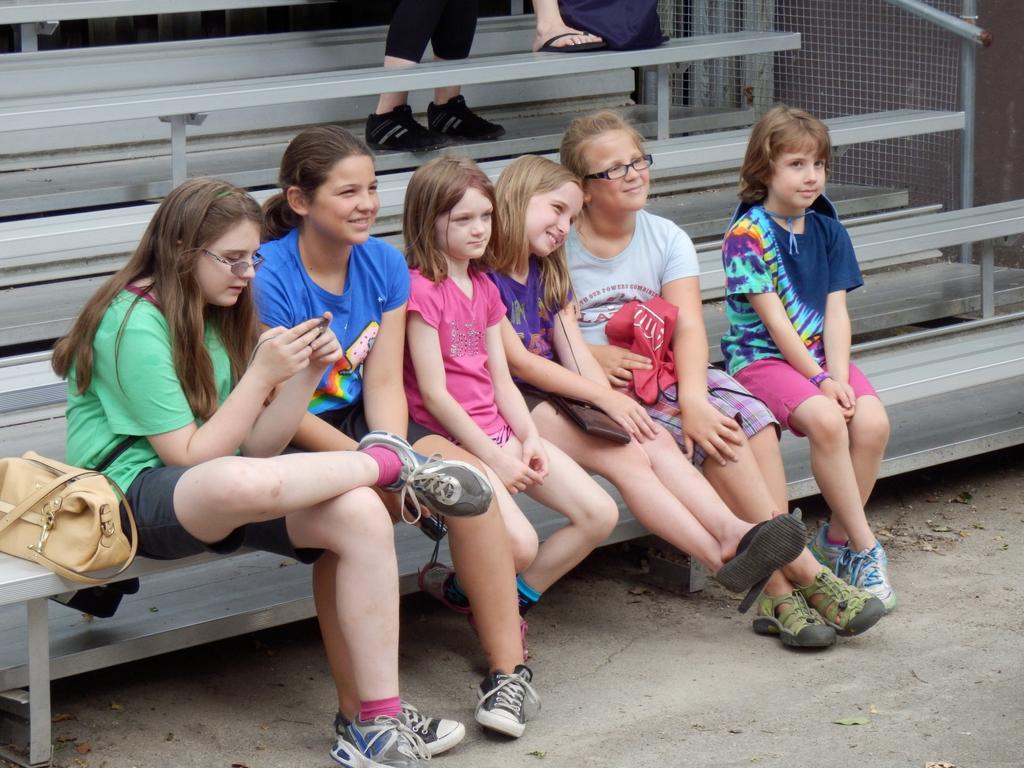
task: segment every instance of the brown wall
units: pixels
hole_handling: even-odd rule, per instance
[[[979,24],[995,36],[991,47],[977,50],[977,99],[975,155],[976,159],[975,192],[976,204],[994,203],[1004,200],[1024,198],[1024,4],[1018,0],[979,0]]]

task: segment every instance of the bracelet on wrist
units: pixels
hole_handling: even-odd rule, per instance
[[[810,383],[819,388],[821,387],[822,383],[826,380],[831,378],[830,374],[826,371],[823,370],[817,374],[809,379]]]

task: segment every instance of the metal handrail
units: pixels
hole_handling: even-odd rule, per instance
[[[935,8],[919,0],[884,0],[891,5],[897,6],[950,32],[983,47],[989,47],[993,41],[993,37],[990,31],[981,28],[961,18],[949,14]]]

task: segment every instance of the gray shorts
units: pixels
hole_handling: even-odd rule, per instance
[[[174,510],[173,500],[175,485],[188,469],[187,467],[158,467],[143,470],[127,489],[126,496],[134,513],[139,535],[138,554],[148,558],[166,560],[178,559],[210,551],[220,554],[227,554],[244,547],[265,551],[292,558],[304,563],[313,563],[323,552],[319,549],[293,547],[289,538],[284,517],[263,522],[247,524],[237,528],[222,540],[208,544],[197,539],[181,525]]]
[[[371,431],[366,420],[363,403],[361,399],[360,401],[345,408],[322,412],[318,416],[329,424],[357,442]],[[407,440],[411,445],[423,438],[437,433],[426,427],[410,419],[408,423]]]

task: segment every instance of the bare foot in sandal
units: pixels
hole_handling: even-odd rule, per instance
[[[601,37],[585,32],[569,28],[564,23],[544,28],[538,26],[532,48],[533,52],[544,51],[553,51],[566,52],[599,49],[605,45]]]

